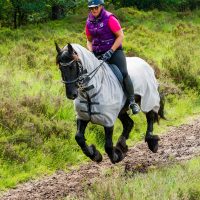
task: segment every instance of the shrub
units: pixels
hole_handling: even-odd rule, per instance
[[[183,43],[182,45],[174,47],[175,54],[171,57],[167,57],[162,60],[162,64],[165,69],[167,69],[169,74],[176,84],[177,83],[183,89],[196,89],[199,93],[200,91],[200,81],[198,75],[198,70],[193,61],[192,56],[190,52],[192,51],[192,47],[191,46],[187,48],[186,48]]]
[[[192,186],[194,187],[189,188],[188,193],[188,200],[199,200],[200,198],[200,192],[199,185],[197,184],[195,185]]]

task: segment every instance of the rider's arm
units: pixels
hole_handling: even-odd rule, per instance
[[[124,36],[122,29],[114,33],[116,37],[116,39],[112,47],[111,48],[114,52],[122,43]]]
[[[112,32],[115,34],[116,38],[116,39],[112,47],[110,48],[115,51],[122,43],[124,36],[123,31],[120,24],[118,20],[115,16],[111,16],[109,19],[108,24]]]
[[[91,36],[87,36],[87,46],[88,50],[92,52],[93,51],[92,48],[92,37]]]
[[[87,39],[87,46],[88,50],[92,52],[92,36],[91,36],[89,31],[86,25],[85,27],[85,31]]]

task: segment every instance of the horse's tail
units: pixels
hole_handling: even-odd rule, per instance
[[[161,118],[165,120],[167,120],[164,114],[165,100],[165,95],[163,93],[159,92],[160,98],[160,107],[158,113],[154,112],[154,121],[158,123],[159,123],[159,119]]]
[[[164,114],[166,113],[164,113],[165,101],[165,97],[164,93],[160,93],[162,92],[158,93],[160,94],[160,107],[158,113],[158,114],[160,117],[161,118],[165,120],[166,120],[166,118]]]

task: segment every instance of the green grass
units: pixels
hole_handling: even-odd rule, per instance
[[[74,139],[76,128],[75,115],[72,102],[66,99],[64,87],[61,83],[60,73],[55,63],[56,51],[53,41],[57,41],[63,48],[68,42],[74,42],[85,46],[86,42],[84,29],[87,10],[83,10],[79,15],[71,16],[64,19],[43,24],[25,26],[17,30],[5,28],[0,29],[0,152],[0,190],[5,190],[29,179],[52,173],[59,169],[68,170],[69,166],[75,166],[89,160],[83,154]],[[129,8],[114,11],[121,21],[125,34],[124,49],[127,55],[136,55],[159,67],[161,73],[160,77],[161,89],[167,94],[166,103],[166,116],[169,120],[160,122],[160,126],[155,125],[155,133],[160,134],[165,131],[168,126],[177,125],[183,122],[190,116],[195,116],[200,113],[200,103],[199,96],[200,86],[199,77],[200,73],[199,68],[200,60],[199,55],[200,38],[199,11],[179,16],[177,13],[170,13],[155,11],[144,12]],[[133,116],[135,127],[130,136],[128,144],[133,145],[138,141],[143,139],[146,129],[145,116],[141,113],[137,116]],[[104,137],[103,128],[90,124],[86,132],[87,142],[97,144],[98,149],[104,154]],[[118,120],[115,126],[114,142],[116,142],[122,128]]]
[[[118,167],[109,171],[105,171],[103,177],[97,180],[97,182],[85,190],[86,195],[85,199],[114,200],[122,200],[120,199],[128,200],[132,199],[137,200],[147,200],[145,199],[154,200],[160,199],[165,200],[170,200],[174,199],[178,200],[200,200],[200,175],[199,171],[200,165],[200,158],[197,158],[185,163],[180,164],[168,165],[164,167],[155,169],[149,169],[148,173],[139,173],[133,172],[123,173],[121,169]],[[114,174],[115,178],[112,178]]]

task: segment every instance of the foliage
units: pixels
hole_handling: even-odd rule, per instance
[[[141,200],[150,199],[148,200],[159,199],[165,200],[172,199],[179,199],[198,200],[200,196],[200,187],[199,189],[200,181],[200,176],[199,172],[200,162],[200,157],[192,160],[185,163],[179,164],[170,165],[163,167],[157,168],[153,167],[145,173],[129,172],[123,172],[119,168],[115,168],[110,171],[104,172],[105,175],[95,181],[97,182],[86,189],[85,192],[86,194],[85,199],[91,200],[96,199],[102,200],[107,199],[114,200],[112,199],[118,200],[122,199],[127,200],[132,199],[137,200]],[[112,177],[114,173],[115,178]]]
[[[189,51],[186,50],[186,48],[183,48],[184,43],[180,44],[182,45],[177,45],[174,47],[175,51],[175,53],[173,57],[169,58],[170,57],[163,59],[163,65],[168,71],[171,77],[172,77],[176,84],[179,84],[183,89],[188,88],[194,89],[199,92],[200,92],[200,77],[196,75],[199,74],[199,70],[195,64],[196,63],[192,62],[193,57],[192,54],[189,54],[190,51],[192,51],[192,47],[190,46],[191,47]]]
[[[64,88],[60,81],[61,77],[58,69],[55,63],[56,51],[54,45],[55,39],[61,46],[65,46],[69,42],[78,43],[84,46],[86,45],[84,30],[85,22],[87,15],[87,9],[80,11],[79,15],[74,15],[57,21],[53,21],[43,24],[24,26],[16,30],[1,27],[0,34],[0,128],[0,174],[1,178],[0,185],[0,190],[14,186],[18,183],[44,174],[51,173],[58,169],[67,169],[71,166],[82,163],[87,159],[73,138],[76,130],[75,114],[73,108],[73,103],[65,98]],[[164,64],[167,60],[171,59],[171,64],[177,68],[187,59],[192,73],[196,73],[197,78],[200,74],[198,68],[200,62],[199,53],[200,40],[199,37],[199,11],[180,16],[179,13],[168,13],[156,11],[143,12],[132,8],[122,8],[113,12],[119,17],[125,32],[124,50],[129,55],[136,55],[146,59],[151,63],[158,65],[161,71],[161,77],[159,81],[164,89],[168,94],[166,101],[166,115],[170,120],[166,122],[162,121],[160,126],[155,125],[155,133],[161,132],[168,126],[177,124],[182,122],[187,115],[192,115],[199,112],[200,108],[199,98],[197,94],[197,87],[191,87],[191,84],[178,85],[173,75],[170,71],[169,64]],[[87,143],[97,144],[97,148],[104,154],[104,135],[103,128],[92,125],[89,125],[86,133]],[[132,145],[136,142],[143,139],[146,127],[144,114],[140,113],[138,116],[134,116],[135,126],[128,141],[128,145]],[[114,143],[123,129],[118,121],[115,126]],[[184,82],[187,77],[183,76],[181,80]],[[167,87],[163,87],[163,83],[166,83]],[[186,63],[184,67],[188,70]],[[181,59],[176,55],[180,55]],[[183,92],[182,88],[186,88]],[[195,195],[195,191],[191,191]]]
[[[146,9],[144,10],[154,9],[156,8],[160,10],[173,9],[181,11],[184,11],[190,9],[195,9],[199,7],[200,5],[200,1],[198,0],[140,0],[142,1],[134,0],[110,0],[109,2],[118,7],[126,7],[135,6],[139,9]]]
[[[63,17],[68,13],[72,12],[74,13],[76,8],[79,7],[85,3],[83,0],[38,0],[34,1],[28,0],[2,0],[0,3],[0,21],[3,25],[5,24],[6,26],[11,25],[15,28],[19,27],[24,24],[26,24],[30,22],[40,22],[45,21],[48,19],[58,19]]]
[[[182,88],[187,88],[194,89],[199,92],[200,92],[200,79],[199,75],[200,73],[198,65],[198,58],[192,53],[196,51],[196,47],[192,45],[193,44],[188,41],[191,41],[195,34],[199,34],[200,33],[200,29],[195,29],[197,30],[193,32],[191,28],[194,25],[190,24],[184,24],[180,22],[181,23],[177,23],[173,30],[173,33],[176,38],[177,36],[177,40],[172,47],[174,52],[173,57],[172,55],[168,56],[165,57],[162,61],[162,63],[165,69],[167,69],[169,74],[175,82],[177,84],[181,85]],[[200,40],[196,40],[197,43]],[[184,41],[183,37],[185,37]]]
[[[37,0],[33,1],[29,0],[0,0],[0,26],[11,26],[15,28],[19,27],[25,24],[43,22],[49,20],[54,20],[62,18],[67,15],[72,14],[78,13],[83,7],[87,8],[87,1],[83,0]],[[109,0],[105,1],[105,6],[112,4],[117,8],[134,6],[140,9],[148,10],[152,9],[167,10],[173,10],[182,11],[193,10],[199,8],[200,4],[200,0],[143,0],[139,1],[135,0]]]

